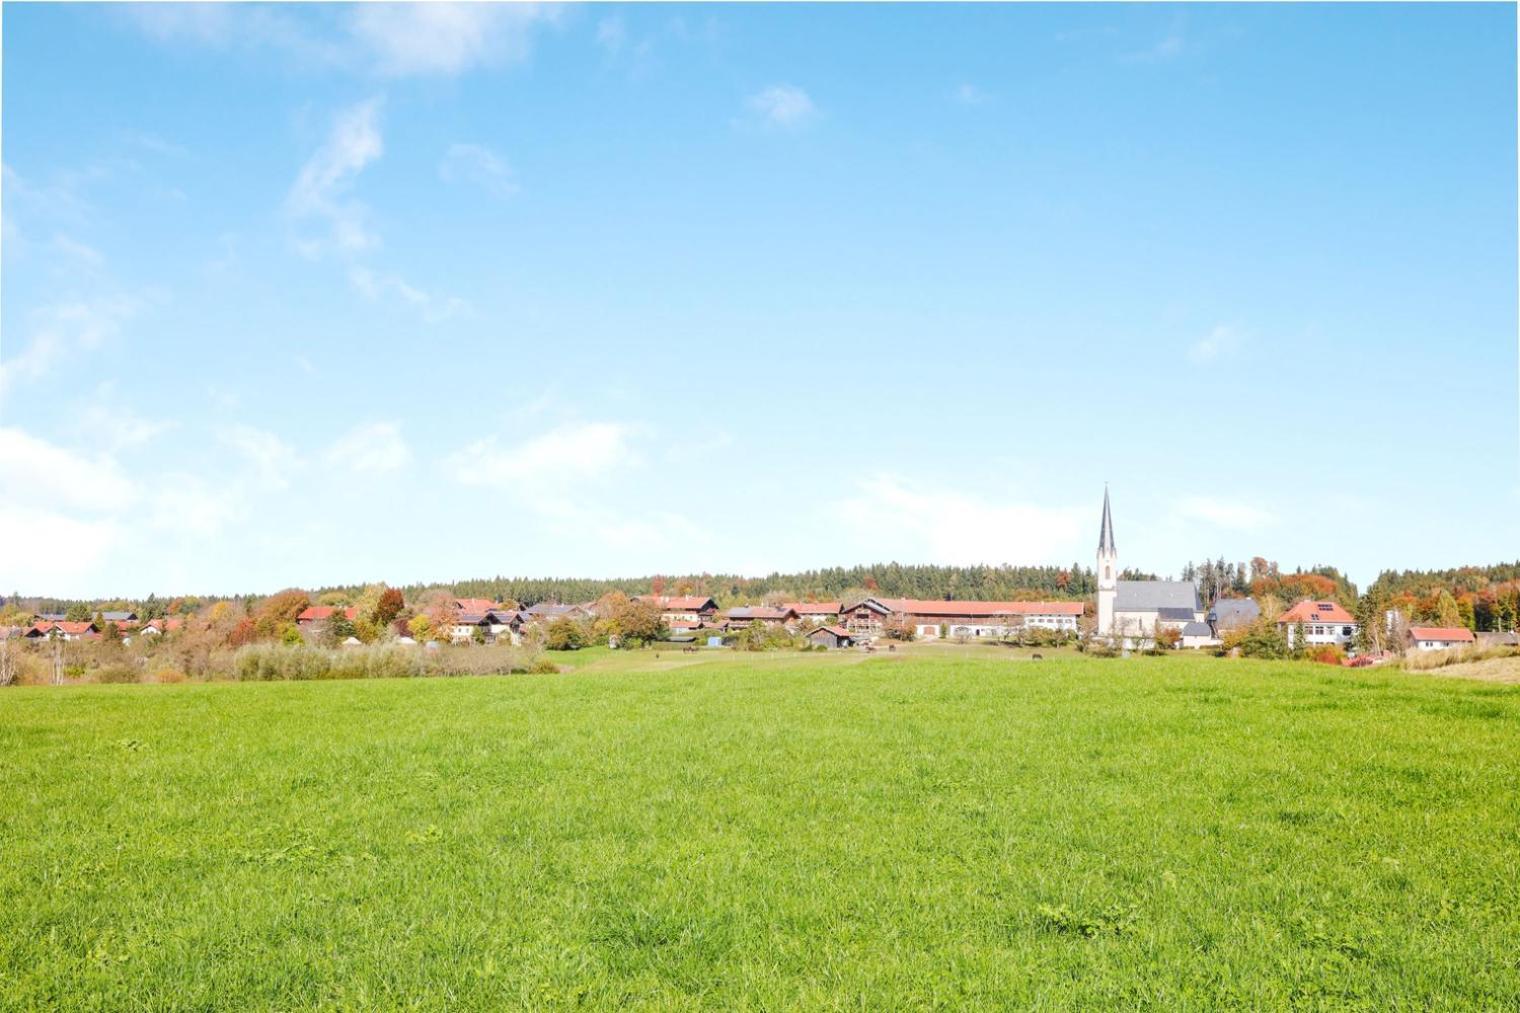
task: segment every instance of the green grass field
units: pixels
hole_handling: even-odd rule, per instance
[[[0,1006],[38,1009],[710,1007],[718,1008],[1177,1007],[1508,1008],[1520,1003],[1520,688],[1412,675],[1197,658],[1016,660],[990,652],[937,649],[884,655],[582,654],[570,675],[403,681],[8,689],[0,694]]]

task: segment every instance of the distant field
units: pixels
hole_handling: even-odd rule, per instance
[[[655,1007],[776,1008],[1356,1006],[1517,1008],[1520,991],[1520,688],[1424,676],[1198,658],[1017,660],[1006,653],[923,648],[894,655],[579,654],[571,675],[368,682],[42,688],[0,690],[0,1007],[42,1009]]]

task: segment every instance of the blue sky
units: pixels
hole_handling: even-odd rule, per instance
[[[0,326],[0,587],[60,595],[257,591],[330,582],[442,580],[500,573],[601,576],[698,570],[753,572],[877,561],[1091,563],[1104,481],[1111,483],[1121,562],[1167,574],[1203,556],[1341,565],[1363,584],[1382,569],[1499,561],[1520,548],[1520,424],[1517,420],[1515,9],[1506,5],[239,7],[6,5],[3,11],[4,262]]]

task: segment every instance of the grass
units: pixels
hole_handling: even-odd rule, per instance
[[[928,649],[891,656],[578,653],[572,675],[434,680],[8,689],[0,695],[0,1006],[38,1009],[648,1007],[652,1008],[1189,1007],[1516,1008],[1520,993],[1520,689],[1408,674],[1195,658],[1022,660]]]

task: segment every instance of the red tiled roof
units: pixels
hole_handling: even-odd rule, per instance
[[[955,601],[882,598],[878,600],[894,612],[903,614],[950,617],[959,616],[1037,615],[1062,615],[1081,616],[1084,606],[1082,602],[1039,602]]]
[[[798,602],[786,603],[783,607],[795,610],[800,616],[813,615],[834,615],[840,611],[841,603],[837,601],[833,602]]]
[[[713,601],[709,596],[675,596],[643,595],[636,596],[634,600],[652,603],[666,611],[696,611],[703,608]]]
[[[297,621],[328,621],[339,608],[331,606],[311,606],[302,611],[297,617]],[[342,610],[345,617],[351,621],[357,617],[357,607],[347,607]]]
[[[42,634],[49,633],[55,629],[62,633],[69,635],[83,635],[94,631],[93,621],[44,621],[36,624],[31,628]]]
[[[1410,626],[1409,633],[1415,640],[1422,640],[1471,643],[1475,641],[1474,633],[1466,628],[1450,628]]]
[[[784,620],[789,615],[794,614],[790,608],[778,608],[759,606],[744,606],[728,609],[727,616],[732,619],[747,619],[751,620],[764,619]]]
[[[480,613],[495,610],[501,606],[489,599],[481,598],[460,598],[453,601],[455,609],[463,612]]]
[[[1304,600],[1298,603],[1281,615],[1277,621],[1277,625],[1288,625],[1296,623],[1315,623],[1354,624],[1357,620],[1345,609],[1336,602]]]

